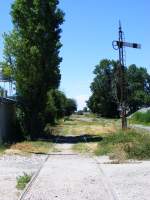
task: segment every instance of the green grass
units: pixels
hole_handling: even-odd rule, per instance
[[[95,154],[98,155],[111,155],[112,158],[121,159],[140,159],[138,160],[145,159],[150,159],[150,135],[146,134],[141,134],[136,132],[132,130],[130,130],[125,132],[121,131],[120,131],[114,134],[104,137],[102,141],[98,143],[97,150],[96,148]]]
[[[86,113],[85,116],[89,118],[94,118],[92,119],[97,118],[97,115],[93,113]]]
[[[16,188],[20,190],[23,190],[30,181],[32,176],[27,174],[28,173],[25,173],[21,176],[17,177],[17,183]]]
[[[68,120],[66,120],[60,123],[56,128],[55,133],[61,135],[79,135],[83,134],[98,135],[102,133],[113,131],[114,131],[115,127],[117,126],[118,120],[109,119],[101,118],[93,118],[89,119],[89,118],[83,115],[79,117],[79,116],[74,115]]]
[[[132,117],[131,116],[131,120],[130,118],[129,120],[130,123],[141,124],[146,125],[150,125],[150,111],[148,111],[144,113],[140,112],[138,112],[134,113]]]

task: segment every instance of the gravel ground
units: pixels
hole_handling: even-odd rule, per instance
[[[32,155],[28,156],[10,155],[4,155],[0,157],[0,200],[17,200],[19,196],[21,193],[21,191],[17,190],[16,187],[16,182],[17,184],[16,178],[21,175],[23,175],[23,172],[30,174],[34,173],[39,167],[39,166],[45,159],[46,158],[45,155]]]
[[[123,164],[101,164],[107,162],[108,162],[108,158],[104,159],[106,158],[98,157],[100,158],[97,158],[100,164],[103,171],[111,184],[113,188],[113,189],[117,195],[119,200],[149,200],[150,198],[150,161],[135,162]]]

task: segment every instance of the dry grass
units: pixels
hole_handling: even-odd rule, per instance
[[[113,147],[115,148],[111,151],[113,152],[108,154],[110,159],[113,160],[117,161],[119,163],[124,163],[125,161],[126,159],[127,161],[127,154],[124,149],[124,146],[121,144],[117,144]]]
[[[77,143],[79,144],[74,144],[72,147],[73,152],[74,151],[82,154],[83,152],[83,154],[91,152],[90,151],[90,150],[86,144],[84,143]]]
[[[111,119],[98,118],[89,116],[88,117],[83,115],[82,116],[78,116],[74,115],[71,119],[61,122],[59,126],[57,126],[56,134],[67,136],[68,135],[72,135],[76,136],[81,135],[101,136],[112,135],[118,128],[118,121]],[[96,151],[98,142],[91,142],[87,144],[83,143],[74,144],[72,148],[75,151],[81,153],[93,153]]]
[[[18,150],[24,153],[30,153],[45,154],[49,152],[50,151],[54,151],[55,149],[53,144],[49,142],[37,141],[23,141],[25,142],[17,143],[15,144],[10,147],[11,150]]]
[[[97,147],[97,143],[92,143],[92,142],[87,144],[85,143],[81,143],[75,144],[72,146],[72,150],[79,153],[85,153],[83,154],[88,153],[94,153],[96,151]]]
[[[57,127],[57,134],[66,135],[81,135],[85,134],[92,135],[102,135],[104,134],[116,132],[117,127],[116,125],[116,121],[114,120],[108,120],[101,118],[103,119],[95,119],[91,121],[83,121],[84,119],[86,120],[86,118],[80,117],[76,118],[74,117],[72,121],[66,121],[62,123],[58,126]]]

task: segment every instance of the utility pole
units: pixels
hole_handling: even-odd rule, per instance
[[[125,42],[123,38],[124,34],[122,30],[121,23],[119,20],[119,36],[118,41],[113,41],[112,45],[115,50],[119,50],[119,60],[118,69],[119,73],[116,75],[118,75],[117,79],[119,80],[119,89],[120,93],[119,102],[119,107],[120,113],[122,120],[122,129],[127,129],[127,118],[126,114],[127,110],[127,84],[125,66],[125,56],[124,48],[127,47],[137,48],[140,49],[141,47],[141,45],[136,43],[131,43]]]

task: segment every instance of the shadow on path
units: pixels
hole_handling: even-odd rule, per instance
[[[74,144],[79,143],[94,142],[98,142],[102,140],[103,138],[100,136],[94,135],[90,135],[84,134],[86,135],[74,136],[52,136],[51,139],[53,143],[64,144],[62,143]]]

